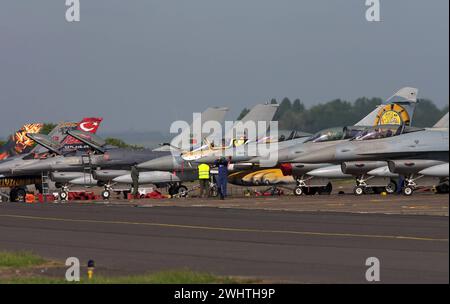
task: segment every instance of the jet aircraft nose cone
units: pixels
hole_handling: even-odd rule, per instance
[[[138,169],[144,170],[155,171],[168,171],[176,169],[176,163],[172,155],[167,155],[150,160],[137,165]]]
[[[336,151],[335,147],[331,146],[332,147],[327,147],[320,149],[316,151],[313,151],[299,155],[291,162],[300,163],[332,163],[336,161]]]
[[[130,174],[127,174],[120,176],[113,179],[114,182],[121,183],[132,183],[132,179]]]
[[[399,175],[390,171],[388,166],[384,166],[372,170],[367,173],[368,175],[382,177],[396,177]]]

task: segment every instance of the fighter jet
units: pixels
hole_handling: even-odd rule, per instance
[[[434,127],[426,129],[409,127],[404,125],[393,125],[377,126],[359,133],[352,140],[345,142],[341,142],[334,146],[330,146],[313,155],[306,154],[300,158],[303,162],[314,163],[330,162],[337,163],[342,163],[341,167],[343,172],[351,170],[357,170],[357,163],[360,168],[369,167],[375,163],[380,166],[369,171],[369,175],[378,176],[386,174],[388,169],[390,174],[401,175],[405,181],[402,191],[405,195],[411,195],[417,187],[432,186],[437,186],[439,190],[448,191],[448,161],[449,157],[448,124],[448,112]],[[364,185],[357,185],[354,193],[359,195],[364,193]],[[387,163],[387,167],[382,165]]]
[[[113,181],[117,177],[128,174],[132,165],[150,160],[160,156],[170,154],[170,152],[163,149],[142,149],[120,148],[106,145],[105,141],[99,137],[90,135],[87,137],[85,132],[75,130],[66,132],[72,137],[82,142],[90,147],[91,151],[82,155],[60,155],[28,165],[15,168],[15,172],[24,174],[32,172],[51,172],[50,177],[61,189],[59,193],[61,199],[67,199],[70,185],[97,185],[105,187],[102,193],[103,198],[109,198],[114,185],[118,183]],[[227,108],[209,108],[195,119],[203,121],[218,121],[219,124],[223,122],[225,115],[228,110]],[[174,138],[173,143],[180,143],[193,137],[192,128],[187,128]],[[201,130],[200,138],[209,134]],[[179,181],[173,181],[174,184]]]
[[[362,130],[374,125],[396,124],[397,125],[410,125],[417,100],[417,94],[418,90],[414,88],[406,87],[401,89],[370,113],[364,118],[353,126],[333,128],[323,130],[307,138],[301,142],[287,147],[281,147],[277,151],[278,164],[285,164],[280,168],[283,173],[287,175],[293,175],[297,182],[297,186],[294,191],[295,195],[310,194],[329,194],[332,190],[332,186],[328,177],[315,177],[308,174],[320,168],[332,166],[334,163],[326,162],[321,163],[304,161],[305,156],[315,156],[321,154],[323,149],[351,139]],[[250,160],[254,164],[260,162],[261,157],[257,157]]]
[[[354,189],[355,194],[360,195],[372,191],[376,193],[380,193],[385,191],[388,193],[394,193],[398,190],[400,178],[398,173],[392,173],[389,169],[387,161],[383,160],[364,161],[347,161],[340,164],[323,167],[308,172],[308,175],[319,178],[327,178],[331,179],[355,177],[356,181],[356,186]],[[447,113],[433,128],[448,128],[448,115]],[[438,190],[446,185],[441,185]]]
[[[65,132],[70,129],[89,130],[92,132],[96,132],[103,118],[91,117],[93,118],[84,118],[80,123],[70,122],[59,123],[48,135],[38,133],[34,133],[34,129],[24,128],[29,132],[25,134],[27,140],[33,143],[28,145],[31,146],[35,146],[30,150],[22,150],[29,153],[24,153],[10,157],[0,162],[0,186],[10,188],[9,195],[2,195],[2,199],[8,199],[12,201],[21,200],[25,195],[27,190],[25,186],[34,184],[37,190],[42,193],[43,175],[39,172],[26,174],[14,173],[15,169],[26,165],[30,165],[43,159],[56,155],[60,155],[74,152],[75,147],[81,150],[85,148],[83,144],[73,138],[67,136]],[[40,145],[33,145],[36,141]]]
[[[237,146],[244,146],[251,142],[255,142],[258,138],[251,138],[246,134],[245,129],[246,124],[251,123],[264,122],[267,127],[276,113],[277,105],[271,104],[259,104],[252,108],[249,113],[240,120],[234,123],[225,133],[224,138],[230,142],[217,145],[208,141],[207,144],[191,151],[184,152],[182,151],[175,151],[170,155],[139,164],[138,166],[141,170],[150,171],[174,171],[196,170],[198,164],[212,162],[222,155],[226,150],[233,149]],[[263,136],[266,134],[266,130],[264,130]],[[216,136],[213,142],[218,140]],[[218,137],[223,138],[221,133]],[[257,137],[259,134],[253,134]]]
[[[205,144],[193,148],[188,151],[183,151],[180,149],[172,149],[171,154],[139,164],[138,167],[141,171],[139,178],[139,184],[173,183],[173,187],[169,188],[169,194],[176,194],[181,191],[184,193],[188,190],[180,182],[196,180],[198,176],[197,169],[198,164],[195,160],[205,155],[210,155],[215,153],[219,153],[231,145],[241,144],[244,145],[253,139],[246,136],[244,129],[237,126],[246,126],[247,123],[264,122],[269,123],[274,116],[277,105],[261,105],[254,106],[247,115],[241,120],[229,128],[225,133],[225,138],[230,138],[229,144],[220,146],[216,146],[212,144],[218,137],[222,138],[222,134],[217,134],[213,133],[203,139]],[[131,175],[127,174],[114,179],[114,182],[125,184],[131,184]],[[232,135],[239,140],[233,141]]]

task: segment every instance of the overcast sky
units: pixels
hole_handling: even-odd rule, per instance
[[[167,132],[173,119],[190,119],[192,111],[200,111],[211,105],[229,106],[231,110],[230,120],[243,108],[275,98],[300,98],[307,106],[337,98],[352,100],[361,96],[388,97],[401,86],[417,86],[421,97],[430,98],[441,107],[449,102],[449,0],[381,0],[381,23],[368,23],[365,18],[365,0],[161,0],[81,0],[81,21],[76,23],[65,22],[65,0],[2,0],[0,6],[0,135],[9,134],[26,122],[76,120],[85,115],[104,117],[103,131],[146,130],[161,130]]]

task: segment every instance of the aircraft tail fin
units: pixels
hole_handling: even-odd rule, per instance
[[[258,104],[251,109],[241,120],[236,122],[230,130],[226,130],[225,137],[227,139],[234,139],[245,138],[252,141],[256,140],[260,137],[266,135],[267,130],[256,130],[261,134],[248,135],[246,130],[245,125],[249,123],[254,122],[256,127],[258,126],[258,122],[264,122],[268,128],[270,123],[275,115],[277,110],[278,106],[277,104]]]
[[[432,127],[435,128],[449,128],[449,112],[448,112]]]
[[[62,144],[59,142],[55,141],[48,135],[37,133],[27,133],[27,136],[37,143],[40,146],[35,146],[38,147],[42,147],[56,154],[61,155]]]
[[[398,91],[357,123],[354,126],[370,126],[386,124],[400,124],[411,125],[417,102],[418,89],[410,87],[404,87]]]
[[[27,136],[28,133],[32,134],[37,133],[41,131],[44,125],[41,123],[33,123],[29,124],[26,124],[15,133],[11,135],[9,139],[4,145],[0,147],[0,161],[14,155],[22,154],[26,154],[30,152],[34,147],[34,141]]]
[[[72,137],[93,149],[101,153],[105,152],[104,146],[107,144],[105,140],[94,134],[93,133],[79,130],[68,130],[67,134]]]
[[[103,119],[98,117],[89,117],[85,118],[78,123],[75,128],[69,128],[64,131],[65,137],[62,141],[62,144],[65,150],[85,150],[89,148],[89,145],[87,145],[78,139],[74,138],[73,136],[67,135],[67,131],[73,130],[77,130],[89,133],[95,134],[97,131]]]
[[[228,112],[228,108],[218,107],[210,107],[200,114],[194,117],[192,124],[188,127],[184,128],[181,132],[171,140],[170,145],[172,147],[180,149],[186,150],[190,147],[185,147],[186,143],[189,143],[191,146],[200,144],[199,139],[203,139],[206,137],[214,136],[214,134],[208,133],[203,133],[204,130],[199,130],[194,126],[200,126],[200,129],[202,129],[202,126],[205,122],[210,121],[216,122],[222,125],[224,121],[226,113]]]
[[[33,153],[38,154],[44,153],[49,150],[50,150],[56,153],[55,149],[58,147],[59,152],[62,153],[76,149],[87,149],[88,147],[78,140],[66,134],[70,130],[79,130],[85,129],[90,130],[91,133],[95,133],[97,131],[100,124],[103,118],[88,117],[77,123],[75,122],[62,122],[57,125],[45,138],[43,137],[36,136],[38,145],[32,151]],[[50,139],[53,142],[49,142]]]

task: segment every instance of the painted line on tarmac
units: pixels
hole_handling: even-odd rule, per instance
[[[221,227],[203,226],[191,225],[173,224],[150,222],[111,221],[101,220],[76,219],[49,217],[43,217],[7,214],[2,214],[0,217],[7,218],[12,218],[30,220],[50,221],[61,222],[89,223],[104,224],[127,225],[147,226],[186,229],[204,230],[215,231],[242,232],[276,234],[303,235],[308,236],[339,237],[362,238],[387,239],[423,241],[440,242],[448,242],[450,239],[445,239],[425,237],[406,236],[394,235],[380,235],[362,234],[342,233],[301,231],[279,230],[269,230],[261,229],[241,228]]]

